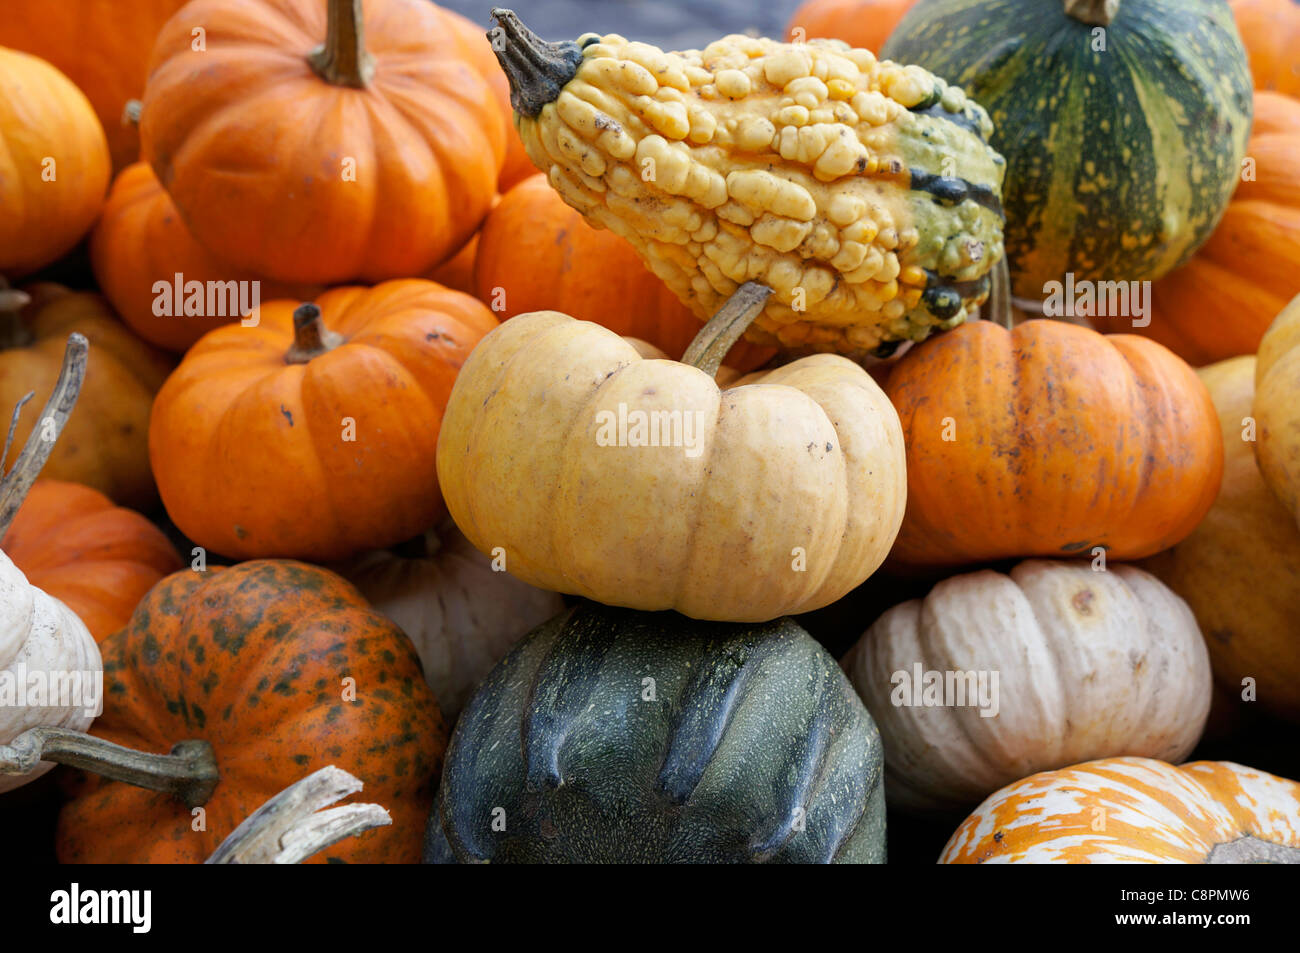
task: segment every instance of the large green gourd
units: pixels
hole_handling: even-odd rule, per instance
[[[904,18],[881,51],[881,57],[919,65],[960,86],[986,108],[995,125],[992,143],[1007,160],[1005,243],[1015,294],[1035,301],[1046,297],[1045,284],[1072,272],[1076,280],[1154,280],[1176,267],[1209,237],[1236,186],[1251,122],[1252,86],[1247,57],[1225,0],[922,0]]]
[[[473,862],[884,862],[885,846],[881,741],[874,723],[833,658],[789,618],[753,626],[694,621],[670,612],[644,613],[584,603],[534,630],[491,672],[462,714],[449,748],[436,813],[430,824],[426,860]]]

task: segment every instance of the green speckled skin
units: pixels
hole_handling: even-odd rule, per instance
[[[833,658],[790,619],[752,626],[699,622],[671,613],[643,613],[584,602],[533,631],[489,675],[461,716],[449,748],[437,813],[430,825],[425,860],[446,862],[449,849],[461,862],[884,862],[885,834],[881,741],[877,729]],[[653,678],[654,700],[645,700],[647,678]]]
[[[921,66],[960,86],[986,108],[994,124],[992,143],[1007,160],[1005,245],[1015,294],[1039,301],[1045,284],[1073,271],[1077,280],[1155,280],[1184,261],[1211,235],[1235,187],[1252,119],[1252,85],[1247,59],[1225,0],[1121,0],[1116,18],[1104,31],[1105,51],[1095,50],[1098,28],[1067,16],[1062,0],[922,0],[906,15],[881,52],[882,57]]]

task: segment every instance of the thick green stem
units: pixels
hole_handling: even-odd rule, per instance
[[[290,364],[306,363],[318,356],[342,344],[344,340],[342,336],[325,328],[319,307],[312,303],[304,303],[296,309],[293,316],[295,335],[295,342],[286,354],[285,361]]]
[[[1120,0],[1064,0],[1064,8],[1067,15],[1086,24],[1105,27],[1110,25],[1118,13]]]
[[[60,374],[40,417],[36,421],[18,458],[9,473],[0,475],[0,539],[4,536],[49,456],[75,405],[85,376],[88,348],[87,338],[74,331],[69,337]],[[20,409],[29,397],[19,402]],[[6,440],[6,458],[9,444]]]
[[[519,115],[536,117],[545,105],[556,100],[564,86],[574,77],[583,58],[581,49],[575,41],[549,42],[541,39],[521,22],[515,13],[509,9],[493,8],[490,13],[499,25],[486,34],[510,83],[512,106]]]
[[[166,755],[140,752],[79,731],[53,726],[40,726],[24,732],[7,745],[0,745],[0,775],[23,775],[35,770],[40,761],[64,764],[147,789],[172,794],[191,808],[205,805],[220,779],[210,742],[199,740],[181,741]]]
[[[327,36],[323,45],[313,50],[308,56],[308,61],[316,74],[333,85],[361,88],[365,88],[373,77],[375,68],[373,60],[365,48],[362,0],[327,0]]]
[[[712,377],[716,374],[725,356],[763,310],[774,290],[762,283],[750,281],[741,285],[697,334],[683,355],[682,362],[693,365]]]

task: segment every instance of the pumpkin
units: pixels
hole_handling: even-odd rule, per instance
[[[456,53],[457,43],[443,26],[443,15],[425,0],[367,0],[363,18],[360,0],[259,0],[233,5],[220,0],[196,0],[163,27],[153,53],[140,126],[142,150],[198,241],[234,267],[283,281],[321,283],[372,282],[424,273],[459,250],[478,227],[493,197],[506,146],[499,109],[486,82]],[[194,23],[205,24],[205,50],[192,50]]]
[[[480,235],[476,234],[450,259],[429,273],[428,278],[433,281],[446,287],[469,294],[475,294],[474,272],[479,244]]]
[[[202,861],[265,799],[309,771],[332,764],[366,779],[366,796],[389,810],[393,825],[336,845],[312,861],[418,862],[422,835],[446,739],[443,723],[409,640],[341,578],[323,569],[292,561],[256,560],[229,568],[179,572],[165,578],[143,599],[129,625],[103,641],[106,709],[91,731],[97,737],[138,750],[164,748],[176,737],[194,737],[211,743],[221,778],[205,805],[205,829],[196,830],[191,810],[168,795],[103,778],[85,777],[58,818],[58,857],[64,863],[194,863]]]
[[[834,38],[846,41],[850,46],[879,52],[891,32],[916,0],[805,0],[792,15],[786,30],[786,38],[797,40],[821,37]]]
[[[902,603],[882,614],[842,662],[880,730],[886,749],[886,783],[891,807],[922,811],[969,806],[1007,784],[1035,772],[1104,757],[1132,754],[1179,762],[1197,745],[1212,701],[1210,666],[1201,633],[1188,605],[1150,574],[1132,566],[1113,565],[1096,572],[1088,563],[1027,560],[1005,575],[988,569],[940,581],[925,598]]]
[[[449,520],[394,552],[379,550],[362,555],[339,570],[375,607],[400,627],[413,642],[423,664],[425,675],[445,717],[454,720],[478,683],[518,639],[565,608],[559,595],[534,588],[493,567],[492,560],[475,550]]]
[[[1300,153],[1300,101],[1274,92],[1255,92],[1255,123],[1247,151],[1251,176],[1242,180],[1210,240],[1183,266],[1152,285],[1149,324],[1134,329],[1131,317],[1099,315],[1093,319],[1101,330],[1132,331],[1155,339],[1196,366],[1255,352],[1270,323],[1297,289],[1295,275],[1300,266],[1300,167],[1293,158]]]
[[[498,178],[498,190],[504,193],[537,172],[524,147],[523,141],[514,127],[509,82],[499,66],[486,35],[486,28],[449,9],[439,8],[449,32],[458,38],[461,45],[460,53],[490,86],[502,114],[507,144],[505,161]]]
[[[714,313],[742,282],[759,281],[775,291],[748,334],[753,342],[797,351],[888,352],[901,340],[916,340],[961,322],[989,294],[989,271],[1002,259],[1002,158],[986,144],[991,128],[986,112],[958,88],[918,68],[881,62],[870,52],[823,39],[795,45],[737,35],[721,38],[702,50],[671,54],[614,34],[548,44],[526,29],[510,11],[497,11],[492,44],[511,83],[517,125],[530,156],[568,205],[629,241],[647,265],[701,320]]]
[[[1251,70],[1257,90],[1273,90],[1292,96],[1300,96],[1300,5],[1294,0],[1230,0],[1233,15],[1248,55]]]
[[[713,379],[722,355],[764,305],[766,290],[747,283],[694,341],[682,363],[642,358],[634,346],[604,327],[552,311],[520,315],[497,328],[471,353],[449,399],[437,453],[438,475],[449,511],[466,537],[483,553],[499,548],[507,571],[535,586],[637,609],[674,609],[693,618],[754,622],[821,607],[849,592],[880,566],[894,538],[904,507],[903,445],[897,419],[882,391],[862,368],[839,355],[815,355],[739,382],[758,385],[721,389]]]
[[[102,205],[110,174],[110,161],[104,132],[84,94],[56,68],[34,56],[0,46],[0,211],[0,274],[13,277],[31,272],[57,259],[74,246],[91,227]]]
[[[29,581],[66,604],[86,625],[97,642],[126,624],[141,598],[160,578],[182,568],[180,557],[164,533],[137,512],[117,506],[96,490],[77,484],[45,479],[34,484],[0,544]]]
[[[644,339],[676,357],[681,355],[701,328],[699,320],[639,259],[633,246],[611,230],[593,228],[548,185],[545,176],[536,174],[512,188],[489,215],[481,231],[474,273],[475,293],[504,320],[531,311],[554,310],[603,325],[621,335]],[[741,340],[728,357],[729,363],[746,370],[756,368],[775,352]]]
[[[750,627],[693,622],[670,613],[644,614],[584,603],[536,629],[495,668],[472,698],[452,735],[439,794],[439,817],[430,820],[429,839],[434,859],[440,832],[459,861],[628,863],[815,862],[879,863],[885,860],[881,749],[878,731],[831,656],[789,619]]]
[[[1255,450],[1260,472],[1272,491],[1300,525],[1300,408],[1296,405],[1300,392],[1300,295],[1297,295],[1277,316],[1261,342],[1255,376],[1256,389],[1253,412],[1258,424],[1258,439]]]
[[[922,0],[909,11],[880,52],[882,57],[923,67],[960,86],[987,109],[993,125],[992,145],[1007,158],[1005,249],[1015,295],[1035,302],[1050,296],[1049,283],[1067,280],[1132,281],[1156,280],[1186,260],[1213,231],[1235,187],[1251,124],[1251,79],[1246,56],[1228,8],[1221,0]]]
[[[175,206],[147,163],[134,163],[117,176],[90,241],[90,255],[97,283],[118,314],[140,337],[161,348],[182,353],[210,329],[238,320],[261,301],[287,297],[307,298],[320,291],[319,287],[263,281],[254,273],[243,272],[220,261],[194,239]]]
[[[1182,542],[1142,563],[1189,603],[1205,636],[1215,678],[1225,697],[1240,706],[1246,688],[1261,709],[1300,722],[1300,643],[1295,624],[1300,617],[1300,531],[1262,480],[1253,450],[1257,427],[1251,416],[1255,389],[1255,356],[1243,356],[1206,367],[1199,372],[1217,408],[1225,454],[1223,482],[1217,500],[1195,530]]]
[[[151,403],[173,364],[168,356],[138,339],[119,321],[100,294],[70,291],[57,285],[39,284],[20,294],[0,288],[0,406],[14,406],[27,392],[48,393],[57,378],[67,335],[74,331],[86,336],[93,351],[86,373],[80,412],[70,419],[43,472],[46,477],[84,484],[104,493],[116,503],[145,510],[158,500],[147,454],[147,434]],[[16,440],[23,441],[32,430],[36,417],[20,420]]]
[[[198,545],[237,560],[276,555],[329,562],[408,539],[435,523],[441,511],[434,455],[444,408],[456,374],[472,348],[496,323],[488,309],[470,296],[414,278],[375,286],[334,288],[303,307],[290,300],[263,303],[257,327],[235,324],[213,330],[194,345],[158,394],[149,429],[149,451],[162,500],[175,525]]]
[[[86,707],[94,691],[86,691],[83,680],[97,676],[102,670],[101,655],[87,627],[67,605],[31,583],[8,555],[9,536],[7,532],[75,404],[84,379],[86,356],[86,338],[70,335],[60,375],[42,415],[53,422],[52,440],[28,439],[9,473],[0,472],[0,539],[6,548],[0,550],[0,746],[6,746],[30,729],[53,726],[82,732],[89,727],[96,713]],[[17,774],[0,770],[0,794],[9,791],[36,779],[53,767],[53,761],[38,761],[32,770]],[[52,693],[39,703],[25,696],[30,687],[42,684]],[[56,679],[75,686],[67,697],[54,698]],[[11,441],[4,442],[5,458]]]
[[[990,796],[958,828],[943,851],[940,863],[1300,863],[1300,784],[1234,763],[1201,761],[1178,767],[1148,758],[1124,757],[1098,760],[1061,770],[1040,773],[1011,785]]]
[[[1001,558],[1091,556],[1101,546],[1108,560],[1130,560],[1150,555],[1185,538],[1206,514],[1219,490],[1224,451],[1212,400],[1192,369],[1160,345],[1135,335],[1104,335],[1073,324],[1032,319],[1009,331],[989,321],[973,322],[909,350],[892,369],[885,388],[900,416],[907,446],[907,512],[892,555],[898,562],[915,566],[957,565]]]
[[[86,95],[105,132],[114,170],[119,170],[138,159],[139,139],[135,126],[122,118],[128,101],[139,98],[144,89],[150,50],[161,27],[188,0],[72,0],[56,4],[36,3],[6,3],[4,16],[0,20],[0,44],[39,56],[64,73]]]

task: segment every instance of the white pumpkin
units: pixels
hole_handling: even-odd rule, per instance
[[[491,558],[477,551],[448,519],[436,530],[425,535],[425,553],[411,557],[380,550],[365,554],[338,570],[378,609],[410,636],[422,661],[426,677],[446,718],[454,720],[477,684],[521,637],[565,608],[560,595],[528,585],[505,571],[493,571]]]
[[[842,661],[885,740],[887,792],[892,806],[913,810],[945,809],[971,805],[1003,786],[1037,772],[1107,757],[1130,755],[1179,762],[1193,749],[1203,730],[1211,699],[1211,672],[1205,645],[1189,606],[1153,576],[1132,566],[1116,565],[1094,572],[1091,563],[1027,560],[1005,574],[987,570],[957,576],[939,583],[925,598],[902,603],[883,614]],[[979,687],[982,672],[987,695],[960,698],[957,688]],[[948,693],[935,690],[935,677],[935,672]],[[977,673],[959,680],[948,673]]]
[[[102,660],[97,646],[86,626],[66,605],[28,583],[24,575],[4,553],[0,550],[0,744],[7,744],[29,729],[40,726],[54,726],[85,731],[94,719],[83,704],[61,707],[48,705],[12,704],[16,697],[6,693],[17,690],[18,681],[25,672],[45,681],[53,673],[85,673],[102,672]],[[21,775],[0,775],[0,794],[34,780],[53,767],[53,763],[41,761],[34,771]]]

